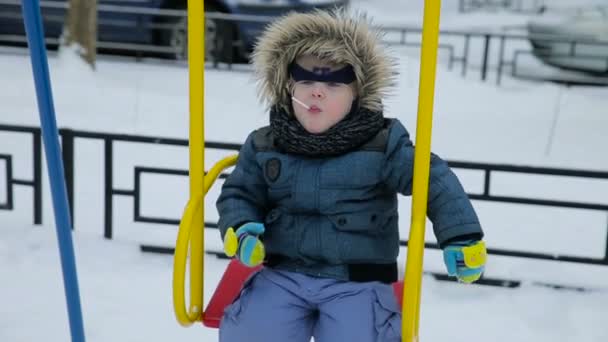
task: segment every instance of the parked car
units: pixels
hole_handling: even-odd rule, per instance
[[[170,15],[162,14],[157,10],[184,10],[187,6],[186,0],[98,0],[98,50],[123,53],[132,52],[141,53],[160,52],[183,60],[187,55],[187,19],[182,12],[173,11]],[[230,60],[234,57],[247,57],[253,46],[257,37],[269,20],[292,11],[309,11],[316,8],[325,9],[347,6],[350,0],[205,0],[205,13],[216,13],[266,16],[268,20],[256,21],[213,19],[206,20],[206,57],[214,56],[220,60]],[[13,0],[0,0],[0,44],[25,45],[25,34],[20,4]],[[43,2],[41,7],[46,37],[52,40],[60,36],[63,29],[67,4],[67,0],[48,0]]]
[[[528,36],[533,48],[533,54],[546,63],[561,68],[599,74],[608,74],[608,7],[593,7],[595,8],[577,10],[569,13],[544,15],[528,22],[527,26]]]

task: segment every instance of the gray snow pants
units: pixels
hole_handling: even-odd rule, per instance
[[[237,299],[226,308],[220,325],[219,336],[220,342],[309,342],[313,336],[316,342],[401,342],[401,315],[391,285],[375,282],[360,283],[313,277],[298,273],[264,268],[249,278]]]

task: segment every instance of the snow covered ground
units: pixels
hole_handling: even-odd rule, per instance
[[[596,170],[608,170],[606,115],[608,89],[531,83],[508,79],[500,86],[463,78],[440,64],[437,77],[432,150],[447,160],[456,160]],[[176,235],[175,227],[132,222],[132,198],[115,197],[114,240],[103,240],[102,151],[98,142],[77,141],[76,172],[75,243],[86,334],[89,341],[216,341],[217,331],[199,326],[183,329],[173,318],[171,293],[172,257],[140,253],[139,244],[173,245]],[[573,341],[604,342],[608,337],[605,321],[608,313],[608,268],[500,257],[489,258],[487,277],[523,280],[522,287],[515,289],[456,285],[424,277],[420,332],[422,341],[469,341],[471,330],[480,341],[568,342]],[[80,130],[181,138],[188,138],[188,70],[182,66],[156,62],[138,63],[128,60],[100,60],[94,73],[67,52],[49,59],[58,125]],[[31,226],[31,190],[15,187],[16,208],[12,211],[0,211],[0,341],[68,341],[69,334],[61,274],[48,186],[45,178],[44,226]],[[600,212],[474,202],[486,231],[488,247],[602,258],[606,249],[606,213]],[[206,71],[206,139],[215,141],[242,142],[251,130],[267,123],[267,116],[257,101],[250,72],[210,70]],[[17,53],[0,53],[0,124],[39,126],[29,57]],[[607,203],[608,182],[587,180],[550,183],[545,179],[504,175],[492,183],[496,194],[524,193],[530,196]],[[187,149],[121,143],[116,149],[114,174],[117,188],[132,188],[133,165],[187,168]],[[387,103],[386,116],[400,118],[415,136],[419,62],[411,52],[393,48],[400,68],[399,85]],[[187,199],[187,181],[184,177],[148,176],[143,179],[142,213],[179,218]],[[14,177],[31,178],[29,139],[21,135],[0,132],[0,153],[13,155]],[[400,5],[391,0],[352,1],[386,23],[393,18],[421,18],[421,1]],[[442,25],[465,23],[507,23],[514,17],[503,13],[458,15],[452,2],[445,2]],[[209,298],[227,262],[207,256],[205,299]],[[443,266],[438,251],[427,251],[424,270],[442,272]],[[458,171],[468,191],[479,191],[480,175]],[[409,199],[401,198],[401,232],[406,236],[409,218]],[[215,220],[216,187],[206,201],[207,220]],[[207,230],[207,249],[218,250],[221,243],[216,230]],[[582,292],[535,286],[540,282],[587,288]],[[207,165],[219,159],[226,151],[208,152]],[[4,201],[7,186],[0,181],[0,204]],[[6,178],[6,168],[0,159],[0,179]],[[428,225],[427,241],[435,240]]]
[[[477,341],[569,342],[573,341],[602,342],[608,338],[605,322],[608,304],[608,294],[606,290],[591,292],[561,291],[528,285],[515,289],[475,286],[466,286],[439,282],[429,277],[423,277],[420,332],[422,341],[471,341],[471,332]],[[74,234],[81,292],[85,330],[88,341],[146,341],[217,341],[217,331],[198,325],[188,328],[180,327],[173,318],[171,296],[172,257],[140,254],[137,244],[120,240],[106,241],[99,237],[78,232]],[[58,342],[69,341],[68,325],[56,242],[53,226],[33,227],[23,224],[6,224],[2,221],[0,248],[0,276],[2,280],[0,295],[0,340],[18,342],[49,341]],[[207,300],[226,263],[209,256],[206,260],[206,272]]]

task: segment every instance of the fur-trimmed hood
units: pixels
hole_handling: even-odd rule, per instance
[[[359,93],[359,105],[373,111],[382,111],[382,98],[387,95],[394,83],[394,62],[386,53],[380,43],[381,36],[380,32],[372,28],[365,15],[359,14],[354,15],[342,10],[327,12],[318,10],[308,13],[291,13],[276,21],[269,26],[258,41],[253,52],[253,64],[258,82],[260,98],[272,106],[279,105],[286,109],[291,102],[288,86],[289,76],[288,67],[298,56],[310,54],[336,64],[346,63],[352,65],[357,78],[357,89]]]

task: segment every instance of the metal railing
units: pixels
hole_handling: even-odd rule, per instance
[[[540,35],[536,34],[532,37],[535,44],[540,45],[533,49],[527,49],[521,48],[523,40],[527,42],[532,38],[527,36],[517,35],[503,34],[494,36],[499,40],[499,53],[496,76],[497,74],[496,83],[500,84],[505,68],[509,68],[511,76],[517,78],[539,80],[546,80],[547,78],[532,77],[518,72],[518,62],[521,56],[535,56],[539,58],[551,59],[554,58],[571,59],[575,58],[579,61],[592,61],[604,64],[603,77],[596,77],[601,74],[599,69],[595,78],[589,77],[586,82],[592,82],[592,84],[604,85],[608,85],[608,54],[602,55],[583,53],[580,52],[581,47],[587,47],[602,48],[608,53],[608,40],[600,41],[589,38],[585,39],[581,39],[557,37],[549,35]],[[507,45],[509,41],[514,42],[519,41],[519,47],[512,49],[510,59],[505,58]],[[552,52],[558,47],[567,52]]]
[[[19,133],[27,134],[31,136],[32,146],[32,180],[14,178],[12,158],[12,155],[4,153],[0,154],[0,160],[5,160],[6,175],[5,179],[7,195],[6,196],[7,202],[0,205],[0,210],[14,210],[13,186],[24,186],[32,188],[33,210],[33,224],[42,224],[42,149],[41,132],[39,128],[0,124],[0,132]]]
[[[116,142],[123,142],[140,143],[188,147],[188,141],[183,139],[162,138],[130,135],[124,134],[114,134],[79,131],[68,129],[59,129],[61,136],[66,177],[66,184],[71,209],[73,209],[74,197],[74,146],[76,138],[99,140],[103,141],[104,149],[104,237],[111,239],[113,235],[113,208],[114,196],[124,196],[133,197],[134,203],[133,217],[135,222],[141,222],[179,225],[179,219],[147,217],[142,215],[140,210],[141,186],[141,175],[147,173],[188,176],[188,171],[153,167],[135,167],[133,171],[134,189],[120,189],[115,186],[113,173],[114,167],[114,147]],[[212,149],[226,149],[238,151],[240,145],[234,144],[211,142],[206,142],[205,147]]]
[[[103,141],[104,219],[104,237],[111,239],[113,235],[113,205],[115,196],[127,196],[133,199],[133,221],[178,226],[179,218],[155,217],[141,215],[140,204],[142,199],[141,190],[141,177],[145,174],[158,174],[187,176],[187,170],[164,168],[149,166],[133,166],[133,189],[117,188],[113,175],[116,142],[139,143],[169,146],[188,146],[188,140],[180,139],[80,131],[68,129],[60,129],[67,189],[71,210],[76,200],[74,188],[75,140],[99,140]],[[562,179],[608,180],[608,172],[589,171],[554,168],[533,167],[454,161],[447,162],[454,169],[483,171],[483,191],[479,193],[467,193],[473,201],[483,201],[563,208],[570,208],[597,211],[608,213],[608,204],[547,199],[522,196],[504,196],[492,194],[491,188],[493,175],[497,173],[550,176],[558,176]],[[14,208],[12,196],[12,187],[16,185],[31,186],[34,190],[34,223],[38,224],[42,223],[41,168],[40,132],[38,128],[4,125],[0,125],[0,132],[31,134],[33,138],[33,180],[16,180],[12,171],[11,156],[1,151],[0,160],[4,160],[7,167],[7,191],[10,205],[1,205],[0,210],[10,210]],[[608,235],[607,233],[605,252],[602,258],[581,257],[557,254],[547,254],[505,249],[489,249],[490,254],[545,260],[550,260],[599,265],[608,265]],[[217,142],[206,142],[206,148],[224,150],[229,154],[239,150],[241,145],[237,144]],[[145,250],[163,250],[170,252],[170,248],[143,246]],[[205,222],[206,228],[217,228],[217,222]],[[438,244],[426,243],[426,248],[439,249]],[[406,246],[408,241],[402,240],[399,245]],[[226,178],[228,174],[222,174],[219,178]]]
[[[595,179],[608,180],[608,172],[591,171],[540,167],[518,166],[499,164],[491,164],[475,163],[455,161],[448,161],[449,166],[454,169],[481,170],[484,174],[483,193],[468,193],[469,198],[473,200],[518,204],[541,206],[563,208],[580,209],[602,211],[608,213],[608,204],[571,201],[542,199],[526,197],[491,195],[491,181],[492,175],[499,172],[515,174],[552,176],[558,176],[582,179]],[[544,260],[553,260],[587,264],[608,265],[608,218],[605,250],[603,258],[593,258],[572,256],[555,254],[549,254],[526,252],[512,250],[488,248],[488,252],[495,255],[510,256]],[[439,245],[432,243],[428,243],[424,245],[429,248],[439,249]],[[401,241],[400,245],[407,246],[407,241]],[[555,187],[559,187],[558,183]]]
[[[520,34],[471,32],[454,30],[442,30],[440,39],[439,50],[443,50],[447,56],[448,70],[453,70],[455,64],[460,63],[461,76],[465,77],[473,66],[479,70],[479,76],[482,81],[489,81],[491,74],[495,74],[495,84],[500,85],[506,73],[515,78],[523,78],[533,80],[552,80],[541,76],[535,77],[517,72],[522,69],[521,56],[527,56],[561,58],[576,58],[582,60],[597,61],[606,63],[606,73],[605,77],[590,78],[587,82],[593,82],[593,84],[608,85],[608,55],[580,54],[581,47],[588,47],[604,48],[608,54],[608,41],[601,41],[590,39],[565,38],[548,35],[533,35],[534,42],[538,44],[561,44],[566,53],[554,53],[549,50],[535,49],[531,47],[529,35]],[[390,27],[382,27],[385,31],[393,33],[392,40],[388,40],[388,44],[405,46],[420,47],[420,40],[411,41],[407,37],[414,36],[418,39],[422,31],[418,28]],[[471,45],[476,42],[481,44],[480,54],[475,54],[478,58],[479,65],[472,61]],[[493,51],[493,44],[498,44],[498,51]]]

